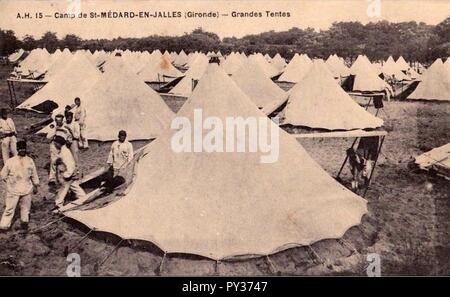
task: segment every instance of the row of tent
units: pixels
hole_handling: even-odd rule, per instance
[[[163,126],[168,124],[173,117],[159,94],[146,85],[142,77],[128,66],[126,58],[117,56],[111,57],[102,65],[103,73],[92,63],[84,52],[76,52],[63,69],[50,79],[46,85],[17,107],[42,111],[50,100],[57,104],[59,110],[72,103],[74,97],[82,97],[89,114],[93,114],[87,124],[87,135],[89,139],[104,140],[114,139],[116,131],[121,128],[129,131],[129,139],[148,139],[157,137]],[[252,101],[255,105],[268,115],[286,103],[286,124],[333,130],[372,129],[382,126],[383,122],[360,107],[339,85],[323,60],[314,60],[313,65],[303,79],[287,93],[275,84],[260,65],[258,56],[250,56],[237,71],[230,76],[234,82]],[[193,91],[192,80],[197,77],[201,81],[209,64],[208,59],[199,54],[194,63],[171,91],[172,93],[181,92],[188,98]],[[143,130],[140,123],[148,123]],[[115,106],[113,110],[107,106]],[[225,71],[225,67],[219,66]]]
[[[210,63],[207,55],[200,53],[193,53],[187,61],[187,71],[181,72],[171,63],[167,53],[163,54],[158,51],[145,55],[122,52],[120,56],[102,52],[91,53],[84,51],[78,51],[74,54],[64,50],[57,54],[56,58],[44,74],[49,83],[22,103],[19,108],[42,111],[48,108],[48,101],[52,102],[60,109],[72,103],[74,97],[85,97],[87,111],[97,116],[91,118],[92,123],[88,123],[88,138],[99,140],[110,140],[115,138],[115,131],[120,128],[126,128],[130,133],[130,139],[148,139],[157,137],[163,126],[170,122],[172,114],[159,95],[145,84],[161,77],[168,79],[181,78],[168,94],[189,97],[193,90],[195,82],[200,81]],[[268,115],[282,107],[283,124],[332,130],[373,129],[382,126],[383,122],[360,107],[341,87],[336,79],[336,71],[345,64],[338,56],[332,56],[325,62],[319,59],[311,60],[305,55],[296,55],[284,69],[278,80],[295,72],[294,77],[301,77],[289,92],[282,90],[271,78],[279,72],[262,54],[255,54],[247,57],[239,53],[232,53],[219,65],[254,103],[259,108]],[[423,80],[410,98],[424,98],[428,88],[435,92],[434,98],[450,98],[441,89],[449,89],[450,83],[436,86],[436,83],[446,78],[450,80],[449,60],[445,64],[439,59],[423,74]],[[366,57],[360,55],[350,69],[351,73],[355,73],[352,89],[376,91],[390,89],[389,85],[376,74],[374,67]],[[141,122],[149,122],[146,129],[138,129]],[[113,101],[118,110],[107,109]],[[155,112],[144,112],[152,108]],[[150,102],[144,98],[153,98]]]

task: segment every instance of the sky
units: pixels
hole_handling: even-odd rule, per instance
[[[55,32],[61,38],[68,34],[75,34],[85,39],[127,37],[140,37],[152,35],[179,36],[201,26],[206,31],[217,33],[220,37],[237,37],[269,31],[284,31],[293,27],[304,28],[311,27],[317,30],[328,29],[334,21],[357,21],[364,23],[386,20],[393,22],[414,21],[435,25],[450,15],[450,0],[444,0],[287,0],[250,0],[244,1],[230,0],[226,1],[198,0],[183,1],[173,0],[167,1],[125,0],[0,0],[0,28],[14,30],[19,38],[23,38],[26,34],[39,38],[47,31]],[[180,11],[182,18],[154,18],[114,19],[86,18],[82,19],[55,18],[55,13],[65,13],[72,11],[80,11],[87,14],[105,12],[147,11],[152,13]],[[240,12],[262,12],[268,11],[289,13],[290,17],[235,18],[231,16],[233,11]],[[218,12],[219,18],[183,18],[186,11],[197,12]],[[18,14],[24,15],[29,12],[33,19],[17,18]],[[40,12],[45,16],[41,19],[34,17]]]

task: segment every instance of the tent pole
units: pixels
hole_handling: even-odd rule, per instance
[[[220,260],[216,260],[215,262],[215,266],[214,271],[215,269],[215,275],[217,275],[218,277],[219,273],[219,264]]]
[[[314,256],[319,262],[320,264],[324,264],[325,262],[315,251],[309,244],[308,247]],[[313,260],[314,262],[314,259]]]
[[[117,250],[124,240],[122,238],[119,242],[107,256],[96,266],[98,267],[102,266],[111,255]]]
[[[47,227],[64,219],[65,217],[63,216],[59,218],[46,224],[41,226],[34,229],[29,232],[31,234],[35,233],[39,230],[43,229]]]
[[[162,272],[164,261],[166,257],[167,252],[164,252],[164,254],[161,261],[158,269],[159,273],[160,276],[162,273]]]
[[[13,91],[12,95],[13,93],[14,102],[12,108],[15,109],[18,104],[17,103],[17,98],[15,90],[14,82],[12,81],[11,80],[12,91]]]
[[[350,250],[352,252],[351,256],[352,255],[356,253],[358,253],[358,252],[354,246],[353,246],[345,240],[343,238],[339,238],[341,239],[338,239],[338,242]]]
[[[337,180],[339,178],[342,171],[344,167],[347,162],[348,158],[348,157],[347,153],[346,156],[342,165],[341,166],[339,171],[336,177]],[[360,137],[356,137],[352,144],[351,148],[353,148],[354,147],[356,143],[359,138]]]
[[[12,89],[11,84],[13,83],[9,80],[7,80],[8,89],[10,97],[10,105],[12,109],[14,106],[13,100]]]
[[[67,254],[68,254],[69,249],[74,249],[78,247],[84,240],[88,238],[88,236],[96,229],[94,228],[93,228],[89,230],[73,247],[66,246]]]
[[[275,275],[276,275],[278,271],[271,259],[270,260],[269,255],[266,255],[266,259],[269,265],[269,267],[271,271],[272,274]]]
[[[365,110],[366,108],[366,112],[367,111],[369,107],[372,100],[372,98],[371,96],[367,104]]]
[[[375,168],[377,164],[378,158],[381,152],[381,151],[385,137],[386,136],[382,136],[380,145],[379,146],[376,158],[375,159],[374,164],[371,171],[371,174],[366,187],[365,189],[362,197],[366,197],[365,196],[369,188],[373,175]]]

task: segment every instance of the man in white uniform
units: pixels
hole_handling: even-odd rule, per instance
[[[51,185],[56,185],[56,173],[55,162],[57,158],[58,152],[55,146],[53,141],[56,136],[59,136],[63,138],[67,141],[70,135],[69,131],[64,125],[64,116],[61,114],[57,114],[55,117],[55,122],[50,125],[50,130],[47,135],[47,139],[50,140],[50,164],[48,184]]]
[[[108,157],[107,164],[110,165],[114,173],[113,175],[116,176],[120,168],[124,165],[132,160],[134,155],[133,150],[132,144],[126,140],[127,135],[125,130],[121,130],[118,134],[118,139],[112,144],[110,152]]]
[[[86,122],[85,124],[86,118],[86,112],[85,108],[81,105],[81,101],[78,97],[74,99],[75,105],[73,112],[74,112],[74,116],[75,122],[79,123],[80,129],[80,133],[79,148],[82,149],[88,149],[88,141],[86,137]]]
[[[79,150],[78,150],[80,135],[80,128],[78,123],[74,121],[73,120],[73,113],[69,111],[65,113],[66,120],[64,126],[67,130],[70,135],[67,139],[67,145],[70,150],[71,151],[75,161],[75,162],[78,168],[79,164]]]
[[[8,230],[11,226],[17,204],[20,204],[20,216],[22,228],[27,229],[29,221],[29,216],[32,200],[32,193],[36,194],[38,192],[39,180],[34,162],[31,158],[27,156],[26,145],[26,141],[20,141],[17,143],[18,155],[7,160],[1,172],[1,177],[4,182],[6,182],[6,189],[5,208],[0,223],[0,231]]]
[[[65,198],[69,190],[73,192],[77,199],[81,199],[86,198],[86,194],[79,184],[78,180],[76,164],[71,152],[66,145],[66,141],[63,137],[59,136],[55,136],[53,141],[56,149],[58,153],[57,158],[55,162],[58,180],[61,185],[56,196],[55,203],[57,208],[61,208],[64,204]]]
[[[1,114],[0,123],[0,134],[1,142],[2,156],[4,165],[8,159],[12,156],[16,156],[17,154],[16,141],[17,143],[16,134],[16,130],[15,125],[12,119],[8,115],[8,109],[1,109],[0,114]]]

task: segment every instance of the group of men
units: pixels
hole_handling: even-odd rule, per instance
[[[50,188],[58,187],[55,197],[55,206],[54,211],[58,212],[64,205],[65,199],[69,191],[73,192],[77,201],[83,202],[87,196],[79,182],[81,176],[80,165],[79,149],[85,150],[89,147],[85,132],[86,111],[81,104],[81,98],[74,98],[75,107],[67,106],[63,114],[57,114],[47,133],[47,138],[50,142],[50,155],[49,184]],[[27,230],[32,199],[32,194],[38,193],[39,179],[34,161],[27,154],[27,143],[23,140],[17,141],[17,134],[14,122],[8,115],[8,110],[0,109],[0,132],[2,155],[4,165],[1,171],[1,178],[6,184],[5,208],[0,221],[0,233],[10,229],[17,205],[20,204],[20,213],[21,227]],[[116,176],[122,167],[133,159],[133,147],[126,139],[126,131],[120,130],[118,136],[118,140],[113,143],[107,160],[109,167],[109,178]]]

